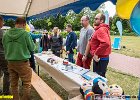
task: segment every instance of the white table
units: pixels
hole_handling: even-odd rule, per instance
[[[44,69],[45,69],[50,76],[57,81],[57,83],[63,87],[69,94],[70,99],[71,98],[76,96],[80,94],[79,89],[80,86],[85,82],[87,82],[87,80],[83,78],[80,74],[81,73],[85,71],[87,71],[87,70],[78,66],[74,64],[69,63],[73,66],[73,67],[74,68],[67,71],[63,69],[65,69],[65,65],[63,65],[63,59],[55,56],[54,55],[40,54],[35,54],[35,58],[38,65],[39,65]],[[56,60],[59,63],[52,65],[51,63],[47,62],[48,57],[49,58],[52,58]],[[92,78],[93,79],[98,77],[102,77],[97,74],[93,72],[90,71],[88,72]],[[89,81],[92,83],[92,80]],[[107,81],[107,79],[103,79]]]

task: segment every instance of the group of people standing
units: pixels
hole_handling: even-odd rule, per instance
[[[93,26],[91,26],[89,22],[90,22],[90,18],[87,16],[82,16],[81,20],[81,24],[83,28],[80,30],[80,34],[78,43],[76,43],[77,39],[77,38],[76,34],[72,31],[72,27],[71,25],[67,25],[66,29],[68,33],[66,40],[66,51],[68,55],[69,61],[73,63],[74,63],[73,54],[73,49],[76,48],[78,52],[76,63],[76,65],[77,65],[86,69],[90,69],[91,63],[93,58],[93,72],[95,72],[100,75],[104,77],[107,77],[105,76],[107,69],[107,68],[109,61],[109,55],[111,52],[111,47],[110,30],[109,25],[105,24],[105,19],[106,21],[105,15],[101,13],[100,13],[95,16]],[[70,28],[70,31],[68,31],[68,28]]]
[[[75,63],[75,61],[73,57],[74,55],[74,49],[76,48],[77,44],[77,36],[73,30],[72,31],[72,26],[71,24],[67,24],[65,30],[68,34],[66,37],[66,41],[63,41],[63,38],[60,33],[60,29],[58,27],[54,27],[52,31],[53,35],[52,33],[48,38],[48,33],[45,35],[44,36],[41,40],[41,44],[40,42],[43,51],[47,51],[48,49],[52,49],[51,50],[53,53],[55,55],[59,57],[60,57],[60,55],[64,52],[62,51],[66,51],[66,53],[68,56],[68,60],[73,63]],[[64,49],[64,46],[66,46],[66,49]]]
[[[45,33],[46,34],[35,35],[31,32],[30,33],[25,31],[26,21],[24,18],[17,18],[15,22],[15,28],[8,30],[4,35],[1,29],[0,30],[0,72],[3,72],[4,75],[3,80],[3,89],[2,93],[5,94],[9,94],[10,92],[9,86],[11,85],[11,94],[13,95],[14,99],[14,100],[30,100],[31,81],[32,73],[31,67],[35,70],[34,52],[35,46],[33,40],[37,38],[41,38],[42,40],[41,44],[42,48],[46,51],[50,48],[55,55],[59,57],[62,52],[63,48],[63,39],[61,35],[59,33],[59,28],[54,26],[53,33],[50,37]],[[101,13],[100,13],[95,16],[93,26],[90,25],[90,18],[87,16],[82,16],[81,20],[81,24],[83,28],[80,30],[80,34],[78,44],[77,41],[77,37],[76,33],[72,30],[72,26],[71,24],[67,24],[65,29],[68,33],[67,37],[66,38],[66,44],[65,42],[66,47],[65,51],[68,56],[68,60],[73,63],[77,65],[86,69],[90,69],[91,63],[93,58],[93,72],[95,72],[104,77],[105,77],[106,72],[108,63],[109,63],[109,54],[111,53],[111,49],[110,32],[109,27],[105,22],[105,16]],[[23,95],[20,99],[18,89],[18,84],[19,78],[20,78],[23,84]],[[74,56],[74,49],[77,49],[78,52],[76,61],[75,63]],[[3,25],[3,19],[0,15],[0,29]],[[9,82],[9,78],[10,76],[10,80]]]

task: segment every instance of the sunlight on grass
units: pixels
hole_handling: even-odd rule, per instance
[[[125,95],[138,95],[139,81],[140,79],[136,77],[129,75],[121,73],[109,67],[108,66],[108,70],[106,75],[108,80],[108,83],[109,85],[113,84],[117,84],[121,86],[123,88]]]
[[[140,58],[140,37],[132,36],[124,36],[122,37],[121,46],[125,46],[127,48],[122,48],[119,50],[111,50],[114,52],[123,54],[129,56],[133,57]],[[111,36],[111,41],[113,45],[114,37],[119,37],[117,36]]]

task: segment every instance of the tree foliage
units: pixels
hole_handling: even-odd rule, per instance
[[[5,26],[10,26],[12,29],[15,25],[15,20],[11,19],[7,19],[9,20],[5,20],[4,23]]]
[[[83,8],[83,10],[78,14],[76,14],[73,10],[67,11],[69,12],[65,15],[67,16],[63,16],[60,14],[56,15],[58,16],[53,16],[42,18],[44,19],[39,19],[31,20],[31,23],[34,25],[35,29],[44,29],[49,31],[53,29],[53,27],[59,27],[59,29],[64,30],[67,24],[72,24],[74,32],[75,31],[80,31],[81,27],[82,27],[80,21],[82,16],[85,15],[89,16],[90,20],[90,25],[93,25],[95,15],[100,12],[102,12],[102,9],[104,9],[105,5],[101,5],[98,10],[94,11],[90,10],[91,9],[87,7]],[[121,21],[123,26],[123,35],[128,34],[128,35],[132,33],[132,34],[134,33],[131,28],[130,25],[129,20],[119,18],[116,14],[113,18],[111,16],[110,19],[110,26],[111,32],[114,32],[118,34],[119,36],[118,30],[116,24],[117,21]],[[14,20],[10,19],[6,20],[5,21],[5,25],[7,26],[14,27]]]

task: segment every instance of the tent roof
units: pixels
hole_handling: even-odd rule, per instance
[[[15,16],[21,16],[25,15],[27,9],[27,5],[28,5],[30,0],[20,0],[20,3],[19,0],[1,0],[0,7],[0,14],[4,15]]]
[[[115,4],[116,4],[116,0],[20,0],[20,3],[19,0],[2,0],[0,4],[0,14],[2,15],[11,16],[9,17],[14,16],[25,16],[31,18],[38,17],[47,16],[51,14],[52,15],[58,14],[59,13],[66,14],[67,11],[71,9],[72,9],[76,12],[80,12],[81,9],[85,7],[89,7],[93,10],[97,9],[103,2],[110,1],[114,3]]]
[[[78,0],[19,0],[21,1],[17,0],[2,0],[0,4],[0,14],[4,15],[13,16],[30,16],[38,14],[43,12],[48,11],[52,9],[53,9],[66,5],[70,3],[76,2]]]

